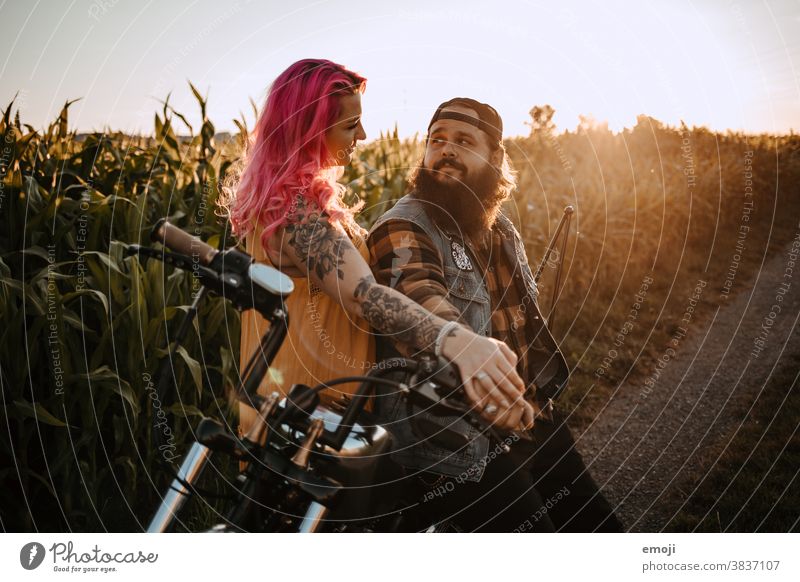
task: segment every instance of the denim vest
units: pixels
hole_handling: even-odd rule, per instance
[[[460,475],[465,480],[478,482],[483,475],[490,446],[488,438],[460,417],[443,417],[424,412],[417,413],[414,418],[419,419],[427,425],[434,425],[468,436],[468,444],[455,452],[431,443],[435,438],[420,438],[408,421],[404,399],[390,394],[383,394],[377,400],[376,412],[380,421],[386,423],[396,442],[393,458],[406,467],[452,476]],[[440,252],[443,272],[448,290],[447,300],[460,311],[462,319],[477,333],[490,337],[492,309],[489,292],[470,248],[458,235],[441,229],[433,223],[425,211],[425,202],[406,194],[395,206],[376,221],[373,230],[386,221],[400,219],[413,223],[425,232]],[[503,238],[503,250],[509,260],[518,264],[513,282],[520,289],[526,309],[521,314],[522,324],[526,325],[531,344],[530,365],[536,373],[536,382],[545,397],[553,397],[566,386],[569,372],[565,361],[554,340],[544,324],[536,303],[538,293],[521,238],[510,220],[501,213],[494,224]],[[379,358],[393,357],[398,353],[390,341],[378,338],[377,353]]]

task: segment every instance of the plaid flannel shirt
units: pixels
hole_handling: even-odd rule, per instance
[[[433,313],[447,320],[460,321],[463,325],[459,311],[445,299],[448,293],[441,254],[429,237],[421,228],[409,221],[397,219],[387,221],[376,228],[369,237],[370,265],[378,282],[393,287]],[[517,371],[527,386],[531,386],[532,380],[528,362],[529,340],[526,336],[523,301],[512,279],[520,268],[519,263],[509,264],[502,249],[502,236],[497,229],[492,229],[489,244],[477,246],[471,242],[464,241],[479,264],[475,266],[482,272],[490,297],[492,311],[491,322],[491,336],[506,343],[518,356]]]

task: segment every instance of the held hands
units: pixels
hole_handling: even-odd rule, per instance
[[[445,338],[442,347],[442,355],[456,365],[463,379],[466,396],[482,417],[496,428],[504,430],[529,429],[533,427],[534,417],[533,407],[523,397],[525,389],[524,383],[516,371],[517,356],[506,344],[493,338],[488,338],[474,333],[463,327],[459,327]]]

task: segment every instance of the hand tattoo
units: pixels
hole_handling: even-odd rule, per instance
[[[329,273],[336,271],[338,278],[343,280],[344,276],[342,268],[344,264],[343,256],[346,249],[344,243],[344,235],[337,231],[325,218],[323,213],[317,207],[309,208],[302,196],[298,196],[295,202],[294,207],[287,216],[288,222],[285,231],[290,234],[289,244],[293,247],[300,258],[306,264],[309,271],[313,271],[321,281]]]
[[[430,314],[417,306],[398,292],[377,284],[373,276],[367,276],[360,279],[354,293],[356,299],[361,298],[360,304],[363,317],[377,330],[385,334],[392,334],[396,340],[420,350],[431,351],[440,328],[432,319]]]

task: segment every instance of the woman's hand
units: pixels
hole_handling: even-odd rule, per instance
[[[456,365],[461,375],[466,395],[475,409],[488,422],[499,429],[510,430],[517,429],[521,423],[524,428],[532,428],[534,419],[534,409],[523,397],[525,386],[516,370],[517,356],[506,344],[493,338],[483,337],[461,326],[447,334],[442,345],[442,355]]]

